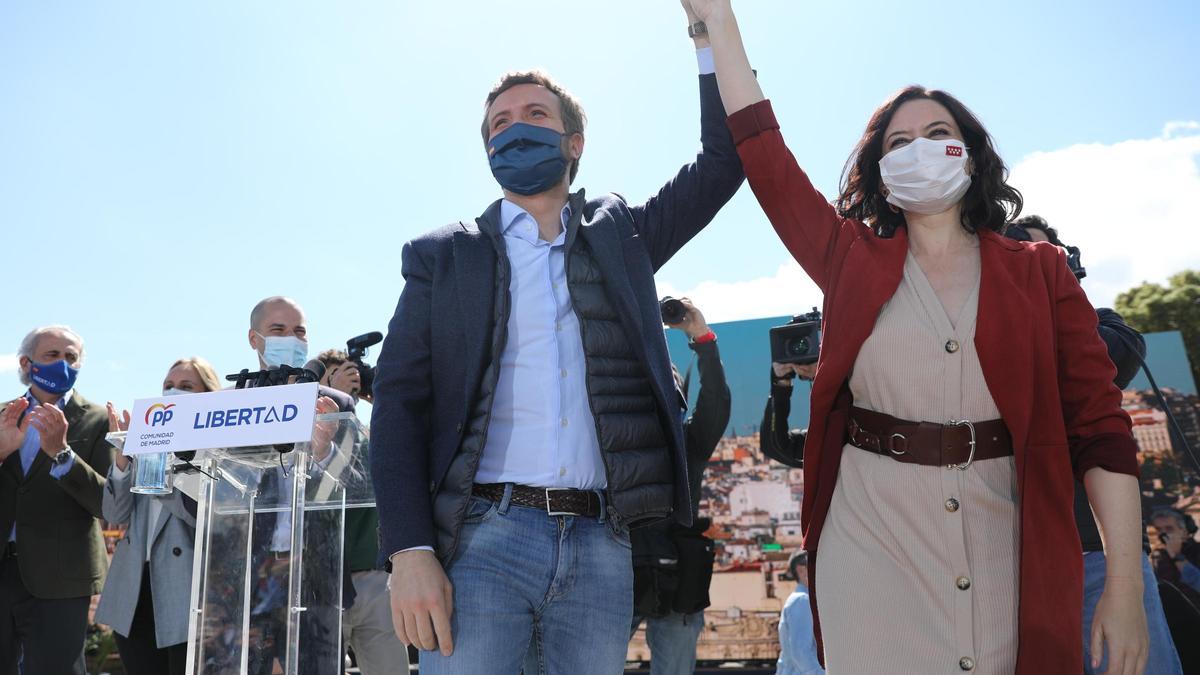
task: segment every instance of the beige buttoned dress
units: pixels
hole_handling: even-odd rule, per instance
[[[1017,577],[1019,525],[1013,457],[976,461],[964,470],[902,463],[846,445],[842,456],[839,475],[817,556],[816,577],[827,670],[831,675],[964,673],[1011,674],[1015,667],[1017,648]],[[873,330],[858,355],[849,382],[855,405],[907,420],[944,423],[951,420],[987,421],[1001,417],[985,383],[974,344],[980,281],[955,317],[949,317],[914,257],[909,252],[898,291],[882,309]]]

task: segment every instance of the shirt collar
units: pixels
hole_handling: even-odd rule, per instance
[[[64,410],[73,394],[74,390],[72,388],[58,400],[56,404],[60,410]],[[33,394],[31,389],[26,389],[25,398],[30,402],[30,408],[39,404],[39,402]]]
[[[507,234],[514,225],[526,218],[533,220],[533,218],[526,210],[514,203],[504,198],[501,202],[500,210],[501,232]],[[564,232],[572,214],[569,203],[563,206],[560,216]]]

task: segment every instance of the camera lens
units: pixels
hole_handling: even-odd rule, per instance
[[[785,350],[788,356],[802,356],[808,354],[810,349],[809,341],[807,336],[786,341]]]
[[[681,323],[686,317],[687,311],[681,301],[670,297],[666,297],[661,300],[660,305],[661,316],[664,324],[671,325]]]

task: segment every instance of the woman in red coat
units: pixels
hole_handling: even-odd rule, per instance
[[[836,209],[815,190],[784,144],[775,118],[750,69],[728,0],[682,0],[708,31],[729,122],[751,187],[784,244],[824,293],[824,338],[812,395],[811,423],[806,447],[803,516],[814,614],[829,673],[1074,673],[1081,671],[1082,559],[1072,513],[1072,476],[1083,479],[1102,532],[1110,568],[1092,631],[1094,668],[1106,649],[1110,673],[1142,673],[1147,641],[1143,610],[1136,449],[1092,308],[1056,246],[1012,242],[997,234],[1022,205],[984,127],[967,108],[946,93],[909,86],[877,109],[851,158]]]

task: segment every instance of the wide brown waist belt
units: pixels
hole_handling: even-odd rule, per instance
[[[981,422],[951,421],[945,424],[909,421],[853,406],[847,430],[850,444],[867,451],[890,457],[897,461],[922,465],[965,469],[974,461],[1004,457],[1013,455],[1012,439],[1002,419]]]
[[[513,484],[510,504],[545,510],[548,515],[569,515],[589,517],[599,517],[601,510],[601,501],[598,493],[594,491],[563,488],[537,488]],[[501,483],[473,484],[472,494],[498,503],[503,500],[506,484]]]

